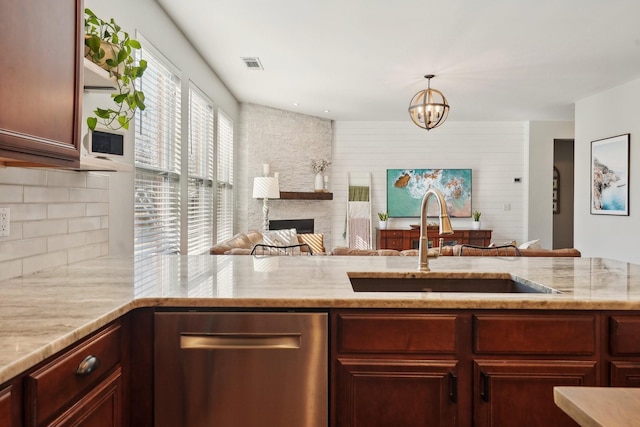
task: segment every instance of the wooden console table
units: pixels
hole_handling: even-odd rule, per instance
[[[469,244],[479,246],[488,246],[491,240],[492,230],[458,229],[454,230],[454,234],[440,236],[438,227],[428,227],[427,232],[430,247],[438,247],[440,238],[444,238],[444,245]],[[412,228],[408,229],[377,229],[377,249],[391,249],[400,250],[417,249],[419,244],[420,232],[420,228]]]

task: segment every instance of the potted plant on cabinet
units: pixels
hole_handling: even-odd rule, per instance
[[[480,229],[481,227],[480,218],[482,213],[477,210],[474,210],[472,214],[473,218],[472,229]]]
[[[379,229],[386,229],[387,227],[388,213],[384,212],[378,212],[379,222]]]
[[[89,8],[84,9],[85,45],[85,57],[105,69],[115,79],[116,90],[111,96],[113,105],[108,108],[96,108],[93,112],[96,116],[90,116],[87,120],[87,125],[93,131],[98,123],[110,129],[128,129],[129,123],[133,118],[137,109],[144,110],[144,93],[136,89],[134,82],[142,76],[148,64],[144,59],[137,62],[134,57],[135,51],[141,48],[139,41],[131,38],[112,18],[107,22],[94,14]]]

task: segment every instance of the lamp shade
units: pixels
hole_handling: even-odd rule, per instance
[[[280,193],[278,179],[274,177],[255,177],[253,187],[253,198],[264,199],[266,198],[271,199],[280,199]]]

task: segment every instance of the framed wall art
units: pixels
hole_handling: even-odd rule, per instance
[[[591,142],[591,214],[606,215],[629,215],[629,156],[630,134],[616,136]]]
[[[472,209],[471,205],[472,175],[472,169],[387,169],[387,211],[390,217],[420,217],[420,210],[423,197],[430,188],[435,188],[441,191],[447,204],[448,212],[451,217],[471,217]],[[439,212],[435,200],[429,200],[428,216],[438,216]]]

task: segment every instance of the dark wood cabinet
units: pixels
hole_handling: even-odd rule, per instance
[[[21,403],[19,383],[17,381],[13,384],[10,384],[0,388],[0,427],[18,427],[22,426],[21,419],[22,410],[21,409]]]
[[[82,0],[64,0],[53,2],[44,2],[36,0],[23,0],[4,3],[0,21],[0,38],[3,42],[3,53],[0,57],[0,85],[2,92],[0,99],[0,162],[10,166],[51,166],[78,167],[80,151],[82,70],[81,36],[83,13]]]
[[[122,375],[122,347],[123,333],[119,321],[98,332],[86,340],[66,350],[25,377],[25,413],[26,425],[32,427],[49,425],[62,426],[72,425],[91,426],[122,426],[124,422],[122,407],[123,394]]]
[[[457,362],[453,360],[424,360],[375,358],[367,359],[338,358],[336,379],[340,386],[337,390],[336,398],[339,403],[336,412],[334,425],[343,427],[356,426],[380,427],[395,426],[415,427],[438,426],[456,426],[457,396]]]
[[[353,426],[383,426],[398,425],[414,427],[439,426],[458,426],[458,390],[459,362],[457,358],[459,343],[464,328],[458,315],[449,313],[428,314],[424,313],[335,311],[332,317],[333,376],[332,381],[332,425],[344,427]]]
[[[430,247],[439,247],[441,237],[444,245],[469,244],[479,246],[488,246],[491,242],[492,230],[454,230],[454,233],[450,235],[439,235],[439,227],[428,227],[427,231],[427,235]],[[400,250],[419,249],[420,229],[414,228],[409,229],[377,229],[377,249],[391,249]]]
[[[442,310],[407,312],[378,310],[335,310],[332,314],[332,426],[374,425],[443,426],[500,426],[511,425],[534,426],[576,426],[575,422],[555,406],[552,387],[562,385],[602,385],[599,361],[601,356],[598,338],[600,315],[590,312],[506,311]]]
[[[493,426],[497,427],[510,425],[543,427],[550,426],[558,427],[563,426],[574,427],[578,425],[555,404],[553,397],[553,386],[597,386],[596,361],[550,360],[501,360],[476,360],[474,364],[473,392],[474,426]]]
[[[640,387],[640,316],[623,313],[614,313],[607,317],[608,323],[608,347],[609,381],[611,386],[616,387]]]

